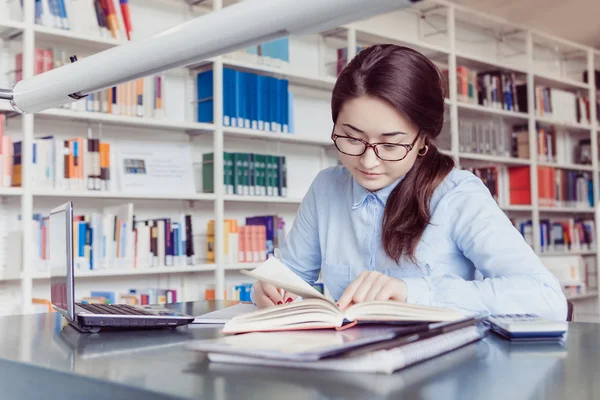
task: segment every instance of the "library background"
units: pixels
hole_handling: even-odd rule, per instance
[[[472,171],[483,180],[498,203],[545,264],[558,278],[569,300],[575,304],[575,320],[598,318],[598,281],[597,204],[599,200],[598,101],[600,50],[509,22],[459,4],[443,1],[425,1],[415,6],[311,35],[277,40],[120,85],[64,107],[24,116],[12,112],[7,104],[0,102],[0,314],[46,311],[49,292],[47,245],[48,211],[70,199],[75,203],[74,248],[76,263],[76,300],[140,303],[154,303],[218,298],[248,299],[250,284],[239,269],[251,269],[270,255],[284,241],[303,196],[319,170],[338,164],[331,139],[330,95],[338,73],[355,54],[370,45],[387,42],[407,45],[424,53],[441,68],[448,80],[445,125],[438,145],[456,160],[458,167]],[[67,63],[71,54],[81,58],[129,41],[147,37],[193,18],[233,4],[236,0],[0,0],[0,87],[11,87],[15,82]]]

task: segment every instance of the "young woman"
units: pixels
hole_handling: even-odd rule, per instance
[[[496,314],[534,313],[548,318],[565,320],[567,311],[567,303],[557,280],[543,265],[534,252],[498,206],[481,180],[469,172],[455,168],[453,159],[437,150],[434,141],[442,129],[444,112],[444,86],[440,72],[425,56],[411,49],[394,45],[375,45],[360,52],[341,73],[333,90],[332,101],[333,130],[331,136],[343,166],[322,170],[314,180],[300,206],[296,219],[281,250],[281,261],[310,284],[316,281],[321,271],[324,284],[342,309],[351,304],[369,300],[388,300],[453,308],[460,311]],[[253,299],[259,307],[268,307],[291,301],[295,296],[289,293],[282,296],[275,286],[258,281],[253,288]]]

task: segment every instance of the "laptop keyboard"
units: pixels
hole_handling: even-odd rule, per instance
[[[94,314],[125,315],[148,315],[155,316],[156,314],[151,313],[129,305],[123,304],[113,304],[109,305],[99,304],[87,304],[75,303],[80,307],[89,312]]]

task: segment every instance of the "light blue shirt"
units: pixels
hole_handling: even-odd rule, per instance
[[[532,249],[498,206],[481,180],[468,171],[454,169],[435,191],[430,203],[431,223],[426,227],[416,251],[417,265],[405,259],[394,260],[387,256],[380,241],[383,212],[388,196],[401,179],[391,185],[376,192],[370,192],[357,183],[346,168],[339,166],[321,171],[311,185],[299,208],[298,214],[281,250],[281,261],[310,284],[314,283],[322,272],[323,283],[337,301],[349,284],[363,271],[376,271],[405,281],[408,289],[407,303],[454,308],[465,313],[498,314],[533,313],[544,317],[561,320],[566,320],[567,304],[557,280],[543,265]]]

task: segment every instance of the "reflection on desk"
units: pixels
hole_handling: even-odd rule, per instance
[[[412,398],[460,400],[477,399],[496,400],[528,398],[559,399],[567,398],[588,399],[598,398],[600,383],[596,376],[600,370],[600,324],[570,323],[566,347],[544,344],[531,345],[510,343],[491,334],[484,340],[406,369],[390,376],[322,372],[212,364],[196,352],[186,350],[187,341],[219,336],[220,327],[210,328],[189,326],[173,330],[116,332],[75,335],[59,313],[48,314],[0,317],[0,382],[3,398],[22,398],[45,398],[49,392],[61,398],[73,398],[76,393],[86,393],[81,398],[91,399],[170,398],[236,399],[240,398],[331,399],[338,398],[373,399]],[[183,311],[196,316],[215,309],[224,304],[196,302],[176,306]],[[55,392],[60,388],[66,392]]]

